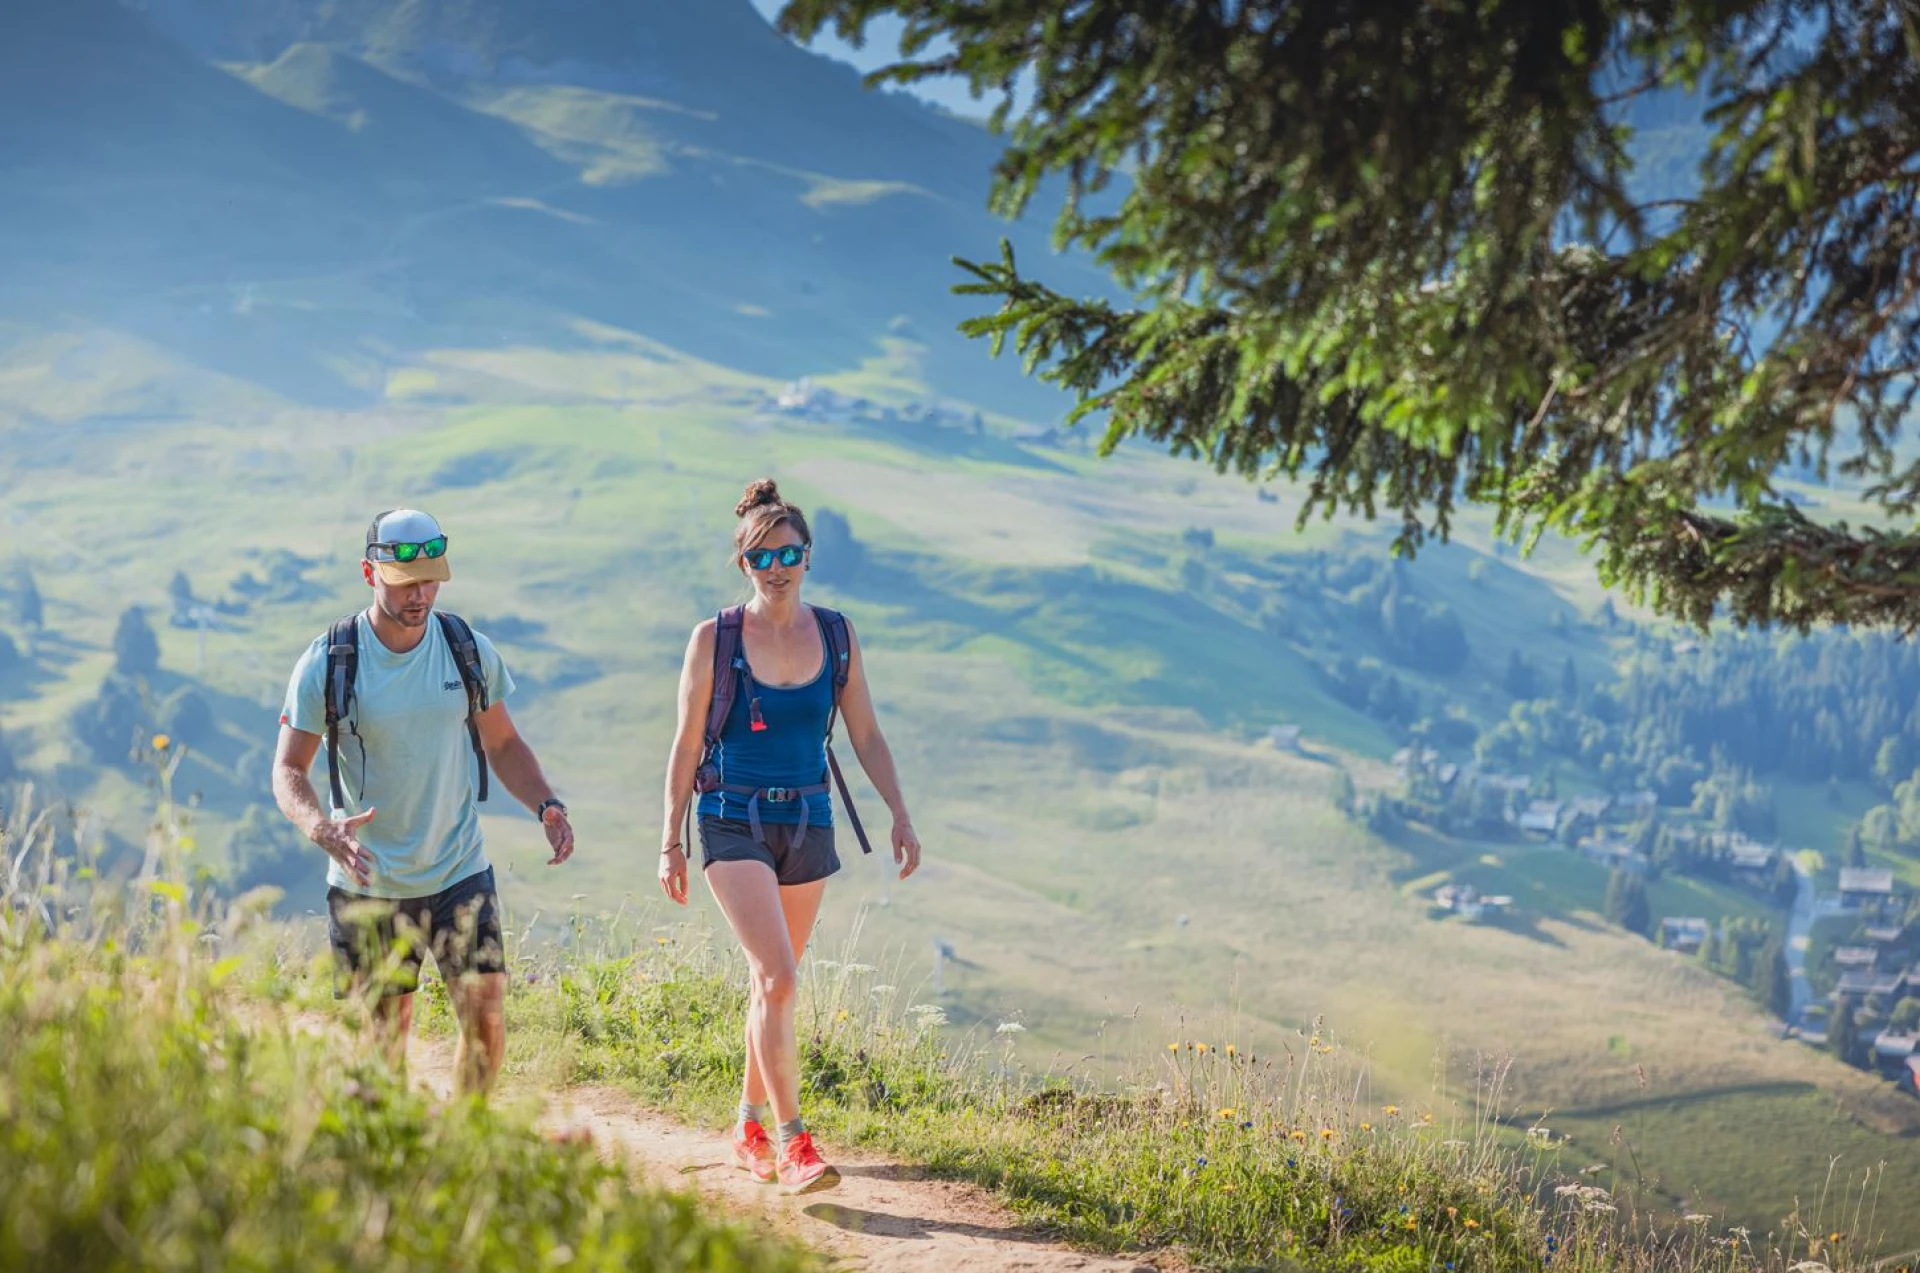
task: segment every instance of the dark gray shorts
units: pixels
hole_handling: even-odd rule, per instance
[[[703,855],[703,869],[718,861],[759,861],[769,866],[781,886],[801,885],[827,878],[841,869],[834,845],[833,826],[809,825],[800,844],[793,844],[795,824],[763,823],[767,844],[755,842],[750,825],[743,820],[700,817],[698,825]]]

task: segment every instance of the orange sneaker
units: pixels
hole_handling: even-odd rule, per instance
[[[832,1188],[840,1182],[839,1173],[822,1159],[809,1133],[802,1132],[787,1142],[778,1164],[778,1180],[788,1194],[798,1194]]]
[[[773,1183],[777,1177],[775,1151],[771,1140],[760,1123],[753,1120],[744,1120],[732,1145],[733,1164],[746,1172],[762,1183]]]

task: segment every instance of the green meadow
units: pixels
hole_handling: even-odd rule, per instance
[[[1409,848],[1382,845],[1334,811],[1329,794],[1341,768],[1366,789],[1390,785],[1391,731],[1330,695],[1316,661],[1374,638],[1304,617],[1291,638],[1270,634],[1256,618],[1269,578],[1315,550],[1383,554],[1382,533],[1361,524],[1292,529],[1292,502],[1163,458],[1021,443],[1008,433],[906,424],[892,431],[771,416],[753,404],[777,386],[605,334],[606,355],[447,350],[392,375],[415,386],[459,368],[507,397],[568,401],[420,406],[249,425],[87,426],[8,434],[13,554],[34,569],[49,628],[0,716],[20,758],[135,843],[148,794],[134,771],[92,766],[62,724],[105,675],[119,609],[144,602],[158,620],[175,569],[203,596],[228,596],[244,574],[297,579],[291,595],[201,635],[161,626],[165,677],[191,678],[218,708],[218,736],[191,748],[179,782],[199,794],[194,850],[216,871],[249,859],[237,816],[266,799],[266,747],[291,661],[330,618],[364,602],[356,540],[370,511],[402,502],[429,506],[451,531],[456,575],[441,603],[495,628],[522,688],[511,707],[574,809],[582,848],[566,869],[548,870],[529,819],[496,801],[485,822],[514,923],[549,932],[570,916],[621,912],[644,924],[674,923],[652,877],[676,671],[692,623],[743,594],[727,558],[731,505],[746,478],[771,473],[799,504],[844,514],[865,557],[849,578],[824,561],[811,594],[853,616],[929,857],[925,871],[905,886],[847,844],[820,938],[832,948],[858,929],[861,957],[942,1003],[958,1027],[1018,1022],[1024,1067],[1117,1073],[1176,1039],[1209,1036],[1264,1050],[1293,1046],[1320,1021],[1366,1057],[1365,1085],[1382,1099],[1451,1101],[1480,1057],[1512,1056],[1508,1112],[1596,1129],[1621,1101],[1715,1111],[1732,1091],[1816,1093],[1834,1117],[1796,1124],[1791,1161],[1752,1112],[1690,1119],[1683,1137],[1647,1115],[1638,1167],[1731,1222],[1764,1228],[1831,1153],[1886,1162],[1889,1180],[1920,1179],[1919,1107],[1828,1058],[1775,1038],[1738,989],[1601,921],[1605,872],[1559,848],[1428,839]],[[1408,577],[1464,615],[1472,657],[1457,675],[1406,679],[1482,712],[1510,649],[1604,670],[1608,640],[1585,620],[1599,598],[1554,551],[1535,561],[1494,554],[1482,528],[1415,561]],[[1524,921],[1500,928],[1431,920],[1422,895],[1444,877],[1515,895]],[[1741,891],[1673,877],[1654,886],[1654,913],[1759,914]],[[1215,532],[1197,578],[1178,569],[1190,528]],[[1303,726],[1302,754],[1276,752],[1263,733],[1282,721]],[[1914,1220],[1882,1214],[1893,1241],[1920,1241]],[[1764,1175],[1706,1169],[1772,1155]],[[868,821],[885,837],[884,809],[857,783]],[[876,373],[866,393],[904,403],[905,392]],[[712,929],[718,918],[700,894],[692,922]],[[456,376],[440,392],[478,392]]]

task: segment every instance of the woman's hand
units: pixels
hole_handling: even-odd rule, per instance
[[[921,857],[921,845],[909,819],[902,817],[896,819],[892,828],[891,838],[895,862],[900,865],[899,878],[904,880],[917,870]]]
[[[686,906],[688,898],[688,879],[687,860],[682,845],[670,844],[661,851],[658,877],[662,888],[668,898],[677,904]]]

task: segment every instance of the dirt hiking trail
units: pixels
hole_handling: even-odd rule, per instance
[[[1092,1256],[1054,1244],[1024,1227],[980,1187],[929,1178],[916,1167],[836,1151],[831,1160],[841,1173],[842,1183],[830,1190],[792,1198],[730,1166],[723,1140],[649,1111],[624,1092],[604,1087],[578,1087],[547,1095],[539,1124],[552,1132],[587,1129],[603,1155],[622,1157],[649,1180],[678,1190],[690,1187],[748,1223],[797,1241],[827,1255],[837,1268],[872,1273],[946,1273],[953,1270],[1029,1273],[1158,1273],[1157,1266],[1137,1258]],[[451,1043],[414,1037],[408,1065],[417,1083],[443,1097],[454,1089]],[[525,1094],[509,1088],[502,1096],[509,1102]]]

